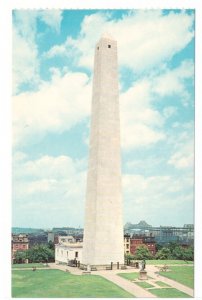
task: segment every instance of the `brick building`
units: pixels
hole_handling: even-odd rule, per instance
[[[150,236],[151,237],[145,236],[141,236],[135,235],[131,238],[130,239],[130,252],[131,254],[135,254],[136,250],[139,246],[141,246],[145,245],[153,256],[154,255],[156,254],[156,245],[155,238]]]
[[[28,235],[24,234],[14,235],[13,233],[12,236],[11,246],[12,258],[12,262],[14,261],[16,252],[19,251],[24,251],[28,249],[29,248],[29,244]]]
[[[124,235],[124,253],[126,254],[130,254],[130,235],[126,235],[128,234]]]

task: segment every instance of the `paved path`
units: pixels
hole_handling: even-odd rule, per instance
[[[131,281],[126,279],[119,276],[114,272],[110,271],[97,271],[96,273],[112,282],[122,288],[136,297],[143,298],[155,298],[157,297],[145,289],[132,282]],[[131,270],[130,271],[131,273]]]
[[[145,289],[137,285],[136,283],[121,277],[116,273],[127,273],[138,272],[140,270],[128,267],[126,270],[110,270],[94,271],[90,273],[94,275],[99,275],[119,286],[133,295],[140,298],[156,298],[156,296],[149,291],[153,288]],[[163,287],[161,287],[156,284],[155,281],[161,281],[166,283],[172,288],[176,288],[176,289],[185,293],[193,297],[194,293],[193,289],[190,288],[182,284],[158,274],[159,266],[147,265],[146,269],[148,274],[151,278],[146,281],[155,287],[159,289]],[[57,269],[65,272],[69,272],[74,275],[82,275],[83,271],[75,267],[70,267],[66,265],[59,264],[53,263],[49,263],[49,267],[40,269]],[[21,268],[24,269],[33,269],[31,268]],[[17,271],[20,268],[16,268]]]
[[[49,263],[49,267],[53,269],[57,269],[65,272],[69,272],[74,275],[82,275],[82,273],[83,271],[78,268],[74,267],[72,267],[65,265],[53,263]]]
[[[194,293],[194,290],[178,282],[168,278],[160,275],[158,274],[159,268],[152,265],[147,265],[147,270],[148,276],[150,276],[156,280],[157,281],[162,281],[174,288],[175,288],[193,297]],[[149,280],[146,282],[150,283],[151,280]],[[153,284],[152,281],[151,284]]]

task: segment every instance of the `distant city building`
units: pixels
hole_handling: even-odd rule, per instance
[[[145,222],[147,221],[141,220],[138,224],[134,224],[130,223],[129,222],[125,224],[124,228],[125,230],[130,229],[128,230],[133,229],[147,229],[153,227],[147,223]]]
[[[54,243],[55,233],[51,231],[49,231],[48,234],[48,240],[46,241],[50,242],[50,241]]]
[[[83,234],[83,229],[81,228],[65,227],[60,227],[58,228],[54,228],[53,227],[52,232],[56,233],[60,235],[78,235]]]
[[[29,228],[16,227],[12,227],[12,234],[18,235],[21,234],[39,234],[44,233],[44,230],[43,229]]]
[[[30,247],[31,248],[38,245],[46,245],[48,240],[48,234],[45,232],[41,233],[31,234],[28,235],[29,239],[29,243]]]
[[[154,226],[148,225],[145,221],[141,221],[137,224],[126,223],[125,227],[124,228],[124,232],[125,234],[129,234],[131,236],[135,234],[137,235],[141,235],[149,237],[151,236],[155,237],[155,241],[160,244],[166,244],[170,242],[174,242],[178,243],[182,245],[192,245],[194,242],[194,225],[192,224],[186,224],[182,227],[166,226],[152,227]]]
[[[29,244],[28,235],[26,234],[20,234],[18,235],[12,234],[11,245],[12,259],[12,263],[15,259],[15,256],[17,251],[24,251],[29,249]]]

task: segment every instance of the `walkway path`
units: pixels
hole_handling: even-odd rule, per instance
[[[98,271],[95,273],[105,278],[122,288],[136,297],[141,298],[155,298],[157,297],[145,289],[130,281],[117,275],[115,272],[109,271]]]
[[[150,276],[156,280],[157,281],[162,281],[174,288],[175,288],[193,297],[194,293],[194,290],[178,282],[163,276],[159,275],[158,273],[159,269],[156,267],[152,265],[147,265],[146,269],[147,269],[148,276]],[[146,281],[149,283],[150,283],[150,280]],[[151,284],[153,284],[152,281]]]
[[[65,272],[69,272],[74,275],[82,275],[82,273],[83,271],[78,268],[74,267],[72,267],[65,265],[53,263],[49,263],[49,267],[53,269],[57,269]]]
[[[128,267],[126,270],[106,270],[94,271],[90,273],[94,275],[99,275],[119,286],[133,295],[140,298],[156,298],[156,296],[149,291],[153,288],[145,289],[137,285],[136,283],[119,276],[117,273],[130,273],[134,272],[138,273],[140,270]],[[184,285],[166,277],[162,276],[158,274],[159,268],[153,265],[147,265],[146,269],[149,277],[146,282],[152,285],[156,288],[160,289],[161,287],[156,284],[155,281],[161,281],[167,284],[172,288],[176,288],[176,289],[185,293],[193,297],[194,293],[193,289],[190,288]],[[48,263],[49,267],[37,268],[38,269],[57,269],[65,272],[69,272],[74,275],[82,275],[83,271],[75,267],[70,267],[66,265],[59,264],[53,263]],[[29,270],[33,268],[13,268],[13,270]],[[140,280],[136,280],[137,282]]]

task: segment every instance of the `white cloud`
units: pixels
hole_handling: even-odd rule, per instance
[[[138,81],[135,82],[132,87],[131,87],[120,95],[121,130],[122,134],[122,147],[125,149],[130,150],[137,147],[147,146],[163,140],[166,138],[166,132],[164,126],[166,120],[177,113],[177,106],[181,103],[184,105],[191,105],[190,96],[186,84],[186,79],[193,80],[193,74],[194,66],[192,61],[188,61],[184,60],[178,67],[171,69],[166,68],[162,73],[151,76],[143,77]],[[169,102],[162,112],[154,106],[155,102],[157,104],[161,101],[167,101],[163,99],[169,96],[173,96],[173,93],[176,97],[169,98]],[[172,103],[176,106],[171,106],[170,103]]]
[[[51,10],[53,9],[45,9],[47,10],[42,10],[38,12],[38,17],[46,24],[51,28],[54,30],[59,33],[60,29],[60,27],[62,20],[62,11],[57,9]]]
[[[170,157],[167,162],[168,165],[173,166],[176,170],[180,170],[184,172],[189,172],[191,173],[193,177],[194,165],[194,124],[191,120],[190,122],[183,123],[175,122],[173,125],[174,131],[172,128],[172,135],[169,135],[169,139],[167,141],[169,145],[171,145],[172,148],[170,152]]]
[[[192,28],[194,19],[192,15],[188,15],[184,12],[178,13],[171,12],[167,15],[163,15],[160,10],[140,10],[129,14],[118,20],[113,20],[109,14],[99,13],[93,14],[84,18],[79,37],[75,39],[68,37],[64,44],[55,46],[47,52],[47,57],[64,54],[70,55],[70,51],[78,53],[78,64],[92,69],[93,59],[92,60],[95,44],[103,32],[108,31],[118,40],[119,54],[119,62],[121,66],[126,66],[134,69],[137,74],[137,72],[152,68],[170,58],[185,47],[192,39],[194,34]]]
[[[172,165],[177,169],[181,169],[192,168],[192,172],[193,171],[194,165],[194,144],[192,138],[191,140],[186,142],[187,143],[180,143],[175,153],[171,155],[170,160],[169,158],[168,164]]]
[[[182,102],[184,105],[188,105],[190,95],[187,91],[187,88],[185,82],[186,79],[190,79],[192,82],[194,78],[194,66],[193,61],[187,60],[184,61],[182,61],[181,65],[178,67],[172,70],[168,70],[163,74],[155,79],[154,80],[153,84],[154,88],[153,89],[155,93],[162,97],[171,95],[176,95],[176,94],[181,96]]]
[[[86,179],[86,165],[83,161],[75,160],[67,156],[60,156],[56,157],[50,156],[44,156],[35,160],[29,160],[27,156],[23,153],[19,152],[15,156],[13,164],[13,209],[15,218],[27,224],[27,219],[30,215],[30,223],[38,227],[49,223],[51,227],[57,224],[64,225],[78,225],[78,220],[83,220]]]
[[[163,123],[163,119],[157,110],[153,109],[151,105],[152,96],[151,91],[151,86],[149,80],[143,80],[138,82],[131,88],[121,95],[120,100],[121,121],[122,143],[122,147],[129,150],[135,147],[146,146],[150,144],[155,143],[165,138],[164,132],[160,129]]]
[[[77,197],[81,195],[81,191],[84,192],[83,190],[85,179],[85,172],[83,168],[83,161],[82,163],[78,160],[74,160],[67,156],[61,156],[55,157],[46,155],[39,158],[35,160],[30,160],[19,151],[16,155],[21,156],[21,160],[15,158],[13,166],[13,174],[15,194],[16,200],[21,198],[25,200],[27,196],[34,195],[39,196],[44,193],[50,192],[56,195],[63,195],[63,197]]]
[[[37,19],[41,20],[53,30],[59,32],[62,19],[62,12],[59,10],[47,10],[43,11],[31,10],[15,10],[13,18],[13,47],[12,51],[13,57],[13,92],[14,94],[18,92],[21,84],[28,83],[33,85],[39,83],[39,64],[38,49],[36,41],[37,27]]]
[[[125,207],[125,216],[127,221],[134,220],[138,221],[143,218],[153,225],[171,225],[171,219],[172,221],[172,225],[182,225],[182,222],[193,222],[193,177],[184,174],[178,175],[155,176],[145,177],[141,175],[134,175],[125,174],[123,177],[123,188]]]
[[[92,90],[92,82],[85,73],[73,73],[67,70],[60,71],[59,69],[51,68],[52,78],[50,82],[42,82],[38,91],[22,93],[13,98],[13,103],[14,112],[13,116],[14,140],[14,144],[18,145],[29,142],[33,139],[42,137],[49,132],[61,132],[69,129],[90,115],[90,106]],[[122,145],[124,149],[130,150],[137,147],[147,146],[158,142],[165,139],[164,124],[165,120],[177,112],[176,106],[167,106],[161,114],[156,107],[154,109],[154,102],[159,102],[165,96],[170,95],[170,88],[173,92],[173,87],[165,89],[162,96],[162,85],[165,81],[160,78],[169,77],[171,81],[177,81],[181,80],[181,89],[176,89],[175,94],[178,95],[178,101],[182,99],[186,91],[186,83],[183,78],[191,78],[192,72],[187,70],[183,72],[185,66],[190,66],[191,64],[185,61],[179,67],[170,70],[166,69],[165,73],[158,74],[157,76],[143,78],[135,83],[127,90],[120,95],[120,105]]]
[[[47,155],[36,160],[28,161],[24,161],[22,169],[21,167],[16,169],[15,172],[15,176],[29,178],[30,176],[33,178],[40,178],[53,179],[64,178],[66,177],[75,175],[75,167],[71,158],[67,156],[52,157]],[[24,158],[23,155],[22,158]]]
[[[17,145],[25,143],[38,136],[44,135],[48,132],[61,132],[70,128],[80,121],[86,118],[90,112],[91,88],[91,84],[87,75],[83,73],[67,73],[63,76],[59,71],[54,70],[51,82],[46,83],[46,82],[41,83],[39,91],[28,92],[19,94],[13,98],[13,120],[14,140],[14,144]]]
[[[167,119],[177,114],[177,107],[171,106],[167,106],[169,107],[164,108],[163,113],[164,117]]]
[[[33,83],[38,81],[39,62],[37,58],[38,52],[37,47],[33,40],[32,41],[31,37],[28,39],[24,38],[16,28],[13,28],[13,79],[12,77],[13,83],[13,93],[14,93],[18,92],[19,88],[22,83],[27,83],[32,82],[33,85]]]

